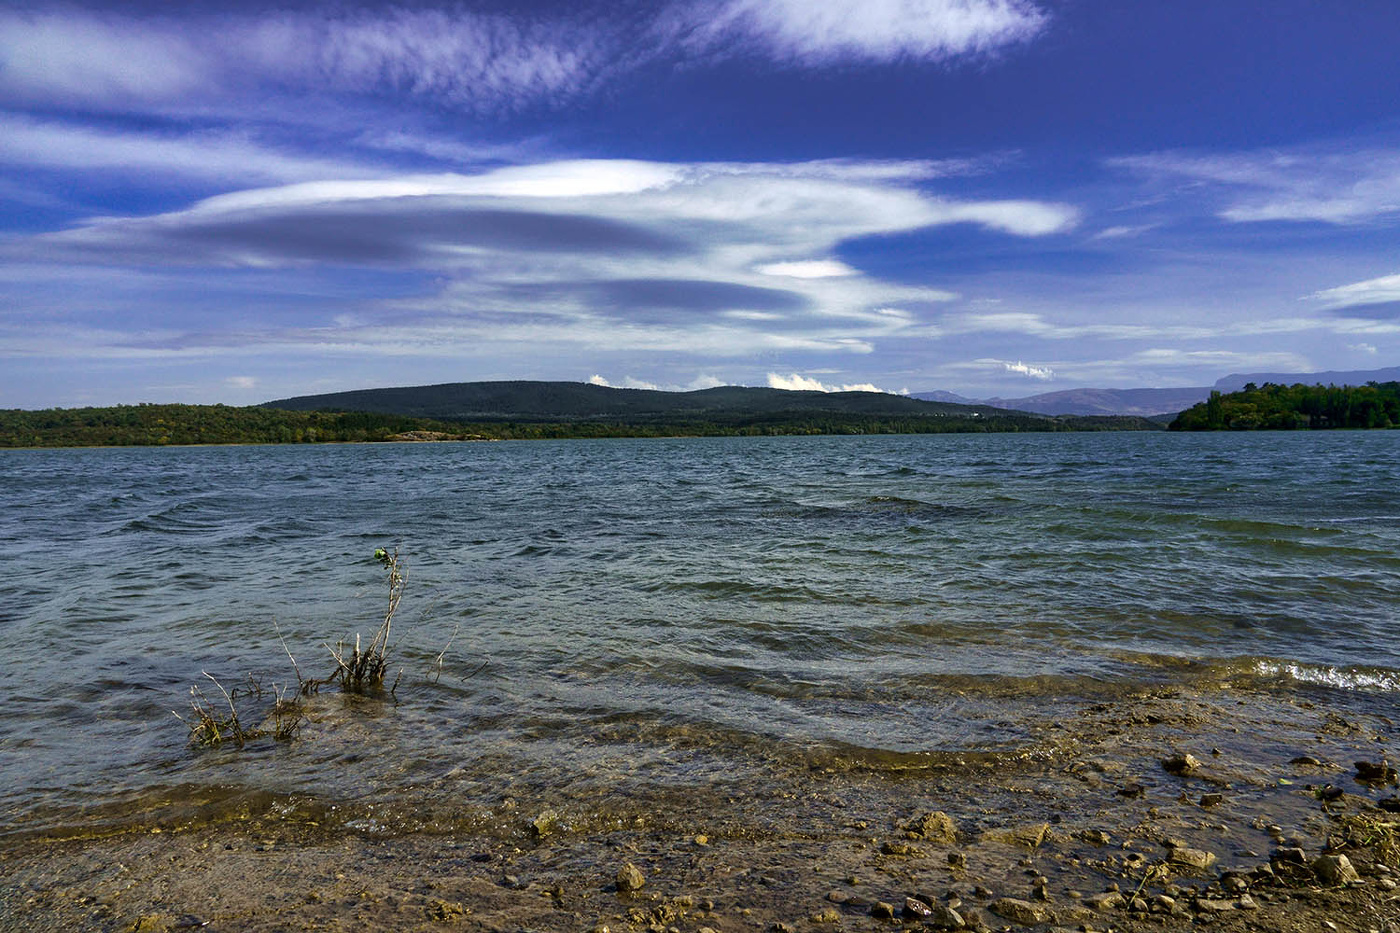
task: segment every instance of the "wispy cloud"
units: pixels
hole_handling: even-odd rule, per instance
[[[1029,0],[675,0],[641,15],[598,7],[563,14],[512,15],[471,11],[455,5],[291,9],[273,14],[216,12],[187,8],[160,13],[123,15],[72,6],[0,12],[0,100],[118,109],[204,106],[250,94],[398,94],[474,111],[490,112],[561,103],[593,91],[614,77],[655,61],[744,54],[810,66],[842,62],[945,61],[984,54],[1036,37],[1049,16]]]
[[[1307,297],[1324,302],[1328,309],[1345,309],[1387,304],[1400,302],[1400,273],[1318,291]]]
[[[493,110],[572,96],[603,76],[617,51],[610,33],[567,20],[482,14],[456,8],[292,11],[270,16],[199,12],[125,16],[76,8],[0,13],[0,48],[7,66],[0,72],[0,94],[13,100],[63,103],[112,108],[208,103],[255,91],[370,93],[390,92],[424,97],[472,109]]]
[[[260,183],[291,182],[313,179],[369,177],[386,174],[387,168],[372,163],[305,155],[260,143],[247,132],[226,130],[183,133],[104,129],[0,113],[0,163],[52,170],[93,170],[139,183],[168,185],[171,176],[231,183]]]
[[[1392,218],[1400,214],[1400,154],[1393,149],[1359,148],[1349,146],[1296,148],[1291,150],[1212,154],[1167,152],[1110,159],[1108,165],[1164,181],[1193,184],[1203,189],[1192,194],[1197,200],[1205,194],[1218,199],[1217,215],[1230,222],[1311,221],[1345,225]]]
[[[722,0],[707,3],[673,4],[661,21],[662,27],[690,47],[704,53],[766,55],[783,62],[808,66],[847,62],[944,61],[960,56],[980,55],[1033,38],[1043,30],[1049,18],[1041,8],[1026,0]]]

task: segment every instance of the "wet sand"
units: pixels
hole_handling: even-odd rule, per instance
[[[8,930],[411,930],[668,931],[953,929],[1123,931],[1400,931],[1400,822],[1392,766],[1400,757],[1396,728],[1384,707],[1349,705],[1343,695],[1214,684],[1159,688],[1084,707],[1062,722],[1048,722],[1021,752],[877,761],[832,750],[768,770],[761,780],[663,789],[623,798],[509,796],[470,816],[387,819],[404,802],[380,801],[385,820],[366,818],[376,806],[253,796],[201,812],[173,806],[108,829],[0,836],[0,928]]]

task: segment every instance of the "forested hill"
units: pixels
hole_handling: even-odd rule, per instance
[[[1400,428],[1400,381],[1359,386],[1281,385],[1267,383],[1259,387],[1250,382],[1242,391],[1225,394],[1213,390],[1208,400],[1182,412],[1170,425],[1171,430],[1340,429]]]
[[[583,383],[532,381],[502,381],[457,383],[410,387],[369,389],[268,401],[263,407],[297,411],[365,411],[466,422],[511,420],[545,422],[591,421],[624,422],[722,417],[820,413],[869,416],[914,417],[932,416],[987,417],[1026,413],[1012,413],[989,406],[930,402],[887,393],[795,391],[766,388],[727,386],[688,392],[614,388]]]
[[[733,387],[681,393],[618,389],[571,383],[518,382],[462,384],[355,392],[283,400],[246,408],[213,405],[149,404],[100,408],[0,411],[0,447],[101,446],[423,440],[827,434],[891,434],[1159,430],[1162,426],[1139,418],[1059,418],[993,408],[930,402],[877,393],[828,393]]]

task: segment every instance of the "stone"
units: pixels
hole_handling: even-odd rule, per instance
[[[934,811],[917,816],[904,826],[906,830],[932,842],[951,845],[956,842],[958,834],[956,824],[948,814],[942,811]]]
[[[1200,761],[1188,753],[1178,753],[1163,760],[1162,765],[1165,770],[1176,776],[1188,776],[1198,771],[1201,765]]]
[[[1199,801],[1199,805],[1203,808],[1209,808],[1217,806],[1223,803],[1224,799],[1224,795],[1220,793],[1207,793],[1202,795]]]
[[[967,862],[965,854],[957,851],[948,852],[947,860],[949,867],[956,870],[961,870],[966,868]]]
[[[917,857],[923,855],[923,851],[907,843],[899,842],[886,842],[881,845],[880,850],[882,854],[900,857]]]
[[[142,915],[124,929],[130,933],[156,933],[156,931],[165,931],[171,929],[171,918],[158,914]]]
[[[1359,782],[1380,784],[1397,782],[1397,771],[1383,759],[1378,763],[1363,761],[1355,762],[1356,778]]]
[[[1313,861],[1312,867],[1317,878],[1325,884],[1333,886],[1338,886],[1360,882],[1360,876],[1346,855],[1323,855]]]
[[[1209,914],[1217,914],[1235,910],[1235,905],[1233,901],[1210,898],[1198,898],[1195,902],[1195,907],[1198,913]]]
[[[1050,827],[1048,823],[1036,823],[1005,829],[991,830],[984,834],[984,838],[1009,844],[1028,849],[1035,849],[1041,846],[1049,833]]]
[[[812,923],[821,924],[836,924],[840,922],[841,918],[841,913],[834,908],[827,908],[815,914],[809,918]]]
[[[893,905],[886,902],[876,902],[871,909],[870,914],[874,919],[884,919],[893,920],[896,916],[896,911]]]
[[[1108,833],[1101,830],[1086,830],[1079,835],[1085,841],[1095,845],[1104,846],[1110,844],[1111,837]]]
[[[1116,891],[1109,891],[1087,896],[1083,899],[1083,904],[1096,911],[1101,912],[1124,906],[1126,901],[1122,894]]]
[[[1168,861],[1175,867],[1198,871],[1204,871],[1212,866],[1217,860],[1217,856],[1212,852],[1205,850],[1182,847],[1172,849]]]
[[[1307,860],[1303,849],[1296,847],[1280,847],[1271,854],[1270,860],[1275,869],[1281,864],[1306,865]]]
[[[1017,898],[1003,897],[992,902],[988,908],[995,914],[1019,924],[1030,925],[1052,922],[1054,913],[1046,906]]]
[[[618,890],[622,892],[630,892],[635,891],[643,887],[645,883],[645,878],[642,872],[632,863],[627,863],[617,872],[616,883]]]
[[[963,917],[953,908],[944,904],[934,904],[931,908],[930,913],[924,920],[925,925],[936,929],[955,930],[964,928],[967,924]]]
[[[1145,787],[1141,784],[1137,782],[1130,782],[1121,786],[1117,791],[1118,795],[1129,798],[1138,798],[1144,796],[1145,792]]]
[[[537,837],[543,837],[550,834],[557,828],[558,814],[552,809],[545,809],[530,822],[531,833]]]
[[[845,904],[850,900],[850,896],[846,893],[839,890],[832,889],[825,896],[828,901],[835,904]]]

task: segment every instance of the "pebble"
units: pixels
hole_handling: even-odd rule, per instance
[[[937,929],[954,930],[961,929],[967,925],[965,919],[952,907],[942,904],[936,904],[931,907],[931,912],[924,920],[925,925]]]
[[[558,820],[558,814],[553,809],[545,809],[529,823],[533,834],[538,837],[543,837],[550,834],[555,830]]]
[[[880,919],[894,919],[897,914],[893,905],[886,902],[876,902],[871,909],[870,914],[873,918]]]
[[[1179,753],[1163,760],[1162,765],[1166,771],[1177,776],[1187,776],[1196,772],[1201,766],[1201,762],[1189,753]]]
[[[1312,864],[1313,871],[1324,884],[1338,886],[1356,883],[1360,881],[1359,875],[1346,855],[1323,855],[1316,859]]]
[[[1053,918],[1052,912],[1046,906],[1015,898],[1004,897],[993,901],[988,908],[997,915],[1014,922],[1029,925],[1050,922]]]
[[[1101,893],[1090,895],[1083,899],[1083,903],[1091,909],[1100,912],[1105,911],[1123,906],[1126,902],[1122,894],[1116,891],[1109,891]]]
[[[1171,864],[1199,871],[1203,871],[1211,867],[1217,860],[1217,856],[1212,852],[1205,850],[1191,848],[1179,847],[1172,850],[1168,859]]]
[[[630,892],[640,889],[645,883],[645,878],[642,872],[632,863],[627,863],[617,872],[616,879],[617,888],[621,892]]]
[[[958,833],[956,823],[948,814],[942,811],[934,811],[915,817],[904,826],[906,830],[930,841],[946,844],[952,844],[956,842]]]
[[[1050,829],[1049,823],[1036,823],[1005,829],[988,831],[985,835],[986,838],[1010,844],[1029,849],[1037,849],[1044,843]]]
[[[1379,762],[1357,761],[1355,765],[1357,780],[1366,783],[1395,783],[1397,779],[1397,771],[1384,760]]]

